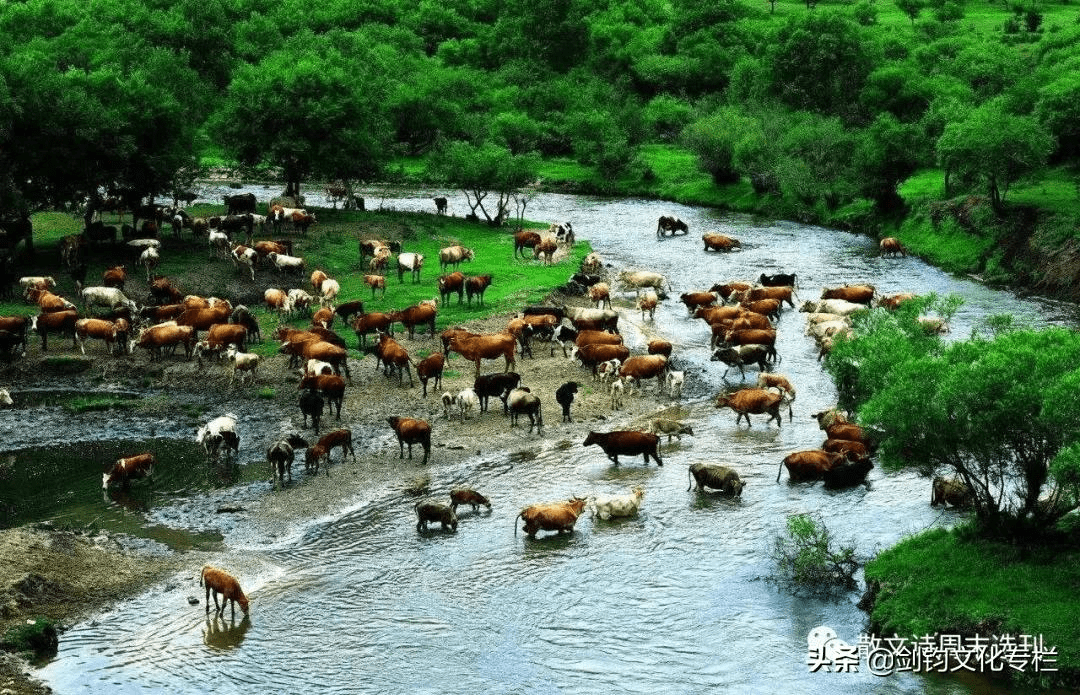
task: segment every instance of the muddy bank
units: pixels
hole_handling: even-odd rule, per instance
[[[88,533],[75,530],[65,530],[40,525],[0,530],[0,633],[34,618],[45,617],[64,626],[85,619],[166,579],[190,563],[198,562],[197,557],[170,552],[162,547],[132,547],[126,540],[101,532]],[[36,695],[50,690],[34,678],[32,666],[19,656],[0,652],[0,692],[15,695]]]

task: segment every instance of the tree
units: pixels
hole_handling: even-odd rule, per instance
[[[954,173],[984,181],[994,210],[1001,210],[1010,185],[1022,177],[1044,166],[1053,147],[1053,139],[1044,126],[1031,116],[1019,116],[1006,112],[1000,99],[995,99],[971,110],[959,120],[948,123],[937,143],[937,152],[940,163],[944,166],[947,191],[950,175]]]
[[[511,202],[522,188],[536,179],[539,159],[534,155],[514,155],[506,148],[490,143],[475,145],[461,141],[454,141],[446,145],[434,154],[429,165],[429,172],[436,178],[449,184],[459,186],[465,194],[473,215],[479,210],[491,225],[500,225],[509,215]],[[493,191],[497,195],[494,216],[486,209],[484,202]],[[526,202],[518,195],[518,205]]]
[[[384,76],[393,71],[380,54],[367,46],[362,33],[317,35],[301,33],[257,64],[239,67],[213,121],[213,132],[229,153],[244,165],[268,164],[281,166],[288,191],[298,192],[300,181],[315,174],[328,180],[365,180],[379,173],[390,155],[390,127],[385,109],[388,88]]]
[[[921,335],[913,318],[925,306],[917,302],[892,313],[877,310],[855,327],[859,337],[836,345],[827,366],[844,391],[854,385],[860,423],[880,434],[879,458],[887,468],[912,468],[926,476],[945,471],[958,476],[972,489],[978,526],[990,535],[1019,539],[1043,533],[1080,501],[1080,414],[1075,395],[1080,387],[1080,336],[1067,329],[1055,327],[1039,330],[1009,328],[949,344]]]
[[[917,18],[924,6],[923,0],[895,0],[895,3],[902,13],[909,17],[913,27]]]
[[[872,67],[859,26],[846,17],[832,11],[793,16],[778,31],[770,50],[771,66],[771,81],[774,92],[781,100],[792,108],[839,116],[850,122],[862,119],[858,96]]]

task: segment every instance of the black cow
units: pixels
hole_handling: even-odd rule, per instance
[[[571,405],[578,390],[579,384],[572,381],[565,383],[556,390],[556,401],[562,406],[562,418],[564,422],[572,422],[570,411]]]
[[[313,389],[303,391],[298,402],[304,418],[304,427],[307,427],[307,417],[311,417],[316,436],[319,434],[319,423],[323,413],[324,407],[324,401],[321,395]]]
[[[759,284],[763,286],[787,286],[794,287],[796,283],[796,273],[786,274],[781,273],[770,275],[763,274],[760,275]]]
[[[488,407],[488,399],[492,396],[500,397],[506,392],[519,386],[521,378],[520,374],[512,372],[483,375],[477,377],[474,383],[474,390],[479,398],[481,406],[481,412],[485,412]],[[504,401],[504,415],[509,413],[508,407]]]
[[[227,208],[227,215],[238,215],[246,213],[254,214],[256,211],[256,196],[252,193],[245,193],[241,194],[229,195],[224,196],[224,202]]]
[[[688,474],[693,476],[699,490],[703,490],[707,487],[740,496],[745,484],[741,479],[736,471],[728,467],[712,464],[695,463],[689,467]],[[692,482],[688,490],[693,486]]]

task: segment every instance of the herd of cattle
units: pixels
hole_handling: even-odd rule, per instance
[[[611,287],[596,252],[586,257],[566,287],[596,303],[596,308],[564,305],[527,307],[499,333],[476,334],[457,326],[441,332],[443,350],[416,361],[393,335],[398,322],[412,339],[416,327],[426,328],[434,338],[439,307],[464,294],[481,302],[492,275],[465,276],[456,268],[476,257],[471,249],[453,245],[440,251],[439,297],[392,313],[365,312],[361,298],[339,303],[340,284],[320,269],[311,274],[312,291],[268,289],[263,297],[267,308],[283,317],[314,309],[311,326],[299,330],[280,325],[273,335],[292,368],[302,368],[299,404],[305,428],[309,417],[317,438],[326,401],[338,420],[351,378],[346,343],[332,328],[336,319],[351,326],[362,351],[373,334],[375,366],[404,386],[404,374],[415,368],[425,399],[429,381],[439,390],[446,358],[455,352],[476,365],[473,387],[440,394],[446,419],[486,413],[491,395],[499,397],[513,428],[522,414],[529,418],[529,431],[543,432],[542,398],[525,385],[516,369],[517,356],[533,358],[533,342],[548,341],[550,358],[558,346],[566,359],[590,372],[598,388],[611,395],[611,409],[623,408],[626,396],[644,392],[643,381],[655,378],[657,397],[681,398],[686,374],[672,369],[672,343],[650,340],[644,354],[632,355],[618,330],[619,312],[611,308]],[[259,323],[247,308],[222,299],[187,296],[153,272],[161,255],[155,238],[129,239],[146,269],[154,303],[142,308],[123,294],[127,271],[122,264],[105,271],[102,286],[86,287],[76,278],[84,308],[105,307],[110,316],[80,318],[75,304],[51,292],[56,283],[52,277],[24,277],[20,281],[26,300],[37,304],[41,313],[32,317],[0,317],[0,358],[26,352],[27,334],[38,332],[44,352],[51,332],[70,336],[84,355],[87,338],[102,339],[108,351],[130,352],[141,346],[153,361],[182,347],[187,358],[226,357],[232,365],[231,377],[254,375],[261,359],[246,346],[262,339]],[[714,406],[736,412],[736,423],[762,413],[781,427],[784,405],[791,420],[796,389],[785,376],[771,371],[778,362],[775,323],[786,306],[794,310],[796,274],[761,275],[755,283],[731,281],[679,296],[691,315],[702,320],[711,336],[712,359],[744,373],[747,366],[759,368],[757,386],[719,395]],[[170,218],[175,235],[182,229],[205,230],[211,254],[218,252],[252,273],[266,261],[282,272],[306,272],[304,259],[293,256],[291,239],[251,242],[255,228],[280,230],[287,222],[303,234],[316,218],[305,211],[271,205],[268,216],[255,215],[254,196],[226,196],[227,214],[219,218],[191,218],[177,210]],[[795,452],[782,459],[792,481],[822,480],[830,488],[860,485],[872,467],[873,438],[835,410],[815,414],[828,437],[820,449]],[[817,339],[822,357],[838,335],[851,334],[851,314],[876,303],[891,309],[912,295],[877,297],[873,286],[847,286],[825,290],[820,301],[805,302],[800,309],[808,313],[807,334]],[[638,487],[626,495],[583,498],[527,506],[518,515],[530,537],[541,530],[569,532],[589,501],[600,518],[631,515],[639,510],[645,491]],[[276,482],[291,481],[295,452],[305,448],[305,470],[316,474],[324,461],[327,476],[334,447],[355,458],[350,429],[336,428],[311,444],[294,433],[270,444],[266,455]],[[598,445],[615,465],[619,456],[641,456],[662,466],[660,438],[693,434],[692,427],[677,420],[654,418],[646,431],[589,432],[582,445]],[[361,266],[367,261],[366,285],[385,292],[390,259],[396,252],[399,283],[407,271],[419,283],[424,255],[403,251],[399,242],[366,238],[359,243]],[[428,500],[415,505],[418,532],[432,522],[456,531],[458,504],[492,506],[488,499],[472,489],[452,490],[450,505]],[[210,460],[234,456],[239,449],[238,418],[228,413],[202,426],[195,437]],[[652,319],[670,287],[662,275],[647,270],[619,274],[621,289],[636,292],[636,308]],[[559,248],[575,243],[571,223],[553,223],[546,234],[518,230],[514,237],[514,258],[527,247],[550,264]],[[725,465],[694,463],[687,472],[699,487],[739,497],[745,486],[737,471]],[[431,452],[431,424],[422,419],[392,415],[387,421],[399,441],[399,458],[416,443],[423,448],[425,464]],[[104,474],[103,487],[151,476],[155,461],[152,451],[121,458]],[[933,503],[963,504],[965,494],[956,481],[934,480]],[[564,421],[572,421],[571,408],[581,383],[571,378],[554,393]],[[80,248],[94,237],[88,228],[84,238],[61,243],[62,260],[69,269],[81,267]],[[728,251],[742,247],[738,240],[714,232],[703,235],[705,250]],[[689,232],[686,222],[666,215],[658,220],[657,235]],[[504,373],[481,374],[482,361],[502,358]],[[207,592],[228,584],[222,577],[204,570]],[[905,253],[895,238],[881,241],[882,254]],[[234,591],[214,590],[240,602],[246,613],[247,601],[237,584]],[[230,233],[245,230],[248,243],[231,245]],[[929,330],[945,328],[926,319]]]

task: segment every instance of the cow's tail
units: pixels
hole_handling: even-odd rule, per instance
[[[522,518],[522,514],[520,511],[519,514],[515,517],[514,522],[514,534],[516,538],[517,527],[517,524],[518,520]]]
[[[688,485],[687,491],[688,491],[692,488],[693,484],[692,472],[688,467],[688,480],[690,481]]]
[[[784,465],[784,461],[782,460],[779,467],[777,478],[777,482],[779,482],[780,478],[783,468]]]

